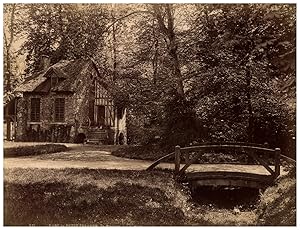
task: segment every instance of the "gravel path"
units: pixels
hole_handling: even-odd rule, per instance
[[[122,158],[111,155],[111,152],[119,146],[98,146],[92,145],[70,144],[66,144],[70,149],[69,151],[57,153],[34,156],[11,158],[4,158],[4,168],[56,168],[60,169],[65,168],[79,168],[102,169],[134,170],[144,170],[153,163],[149,161],[130,159]],[[219,164],[206,164],[204,165],[193,165],[188,168],[188,171],[223,171],[246,172],[264,175],[268,174],[267,170],[263,166],[255,165],[241,165]],[[25,145],[30,145],[30,143],[4,143],[4,148]],[[168,163],[163,163],[156,167],[166,169],[173,169],[175,164]],[[284,173],[283,169],[281,173]]]

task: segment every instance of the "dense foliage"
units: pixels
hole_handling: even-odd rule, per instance
[[[4,100],[4,104],[10,101],[14,96],[13,89],[24,80],[22,74],[22,70],[20,69],[20,65],[19,61],[18,56],[19,49],[14,45],[18,40],[24,38],[23,22],[24,18],[24,4],[5,4],[3,10],[4,27],[3,28],[3,59],[4,61],[3,66]]]
[[[179,144],[183,146],[194,142],[221,141],[243,141],[261,143],[268,142],[271,147],[280,147],[293,153],[295,132],[295,55],[296,49],[295,40],[296,6],[291,4],[132,4],[125,5],[57,4],[32,4],[26,6],[27,23],[23,28],[28,37],[22,47],[25,52],[27,63],[27,72],[32,73],[40,68],[39,57],[45,54],[51,57],[51,62],[54,63],[62,59],[92,58],[96,61],[103,76],[112,76],[112,91],[117,105],[126,106],[128,111],[128,135],[130,143],[143,144],[159,143],[163,146]]]
[[[285,60],[284,55],[295,51],[295,8],[290,5],[263,5],[247,4],[245,5],[211,5],[200,7],[196,22],[192,28],[194,32],[188,41],[192,44],[183,55],[191,60],[189,64],[193,70],[192,77],[188,79],[190,96],[198,101],[197,113],[208,127],[210,139],[219,140],[245,141],[261,143],[267,142],[273,147],[278,144],[283,148],[283,136],[294,128],[289,121],[289,110],[280,99],[280,83],[288,74],[295,78],[295,60]],[[293,139],[290,135],[287,139]],[[279,67],[284,66],[284,70]]]
[[[103,34],[107,20],[107,16],[104,10],[98,5],[54,4],[33,4],[28,6],[28,22],[29,24],[27,28],[28,32],[28,36],[26,41],[23,46],[27,53],[26,57],[27,63],[29,63],[27,71],[31,73],[40,69],[40,56],[43,55],[50,56],[52,64],[64,59],[71,59],[92,57],[98,50],[99,53],[103,44]]]
[[[182,25],[172,30],[176,43],[176,52],[178,63],[174,62],[173,52],[170,38],[161,24],[160,17],[164,18],[164,23],[169,25],[170,17],[165,6],[160,6],[159,10],[154,12],[153,20],[139,21],[139,27],[136,41],[137,47],[135,52],[136,68],[145,70],[137,80],[131,79],[132,90],[128,91],[134,105],[130,107],[137,117],[143,116],[145,121],[142,125],[158,131],[155,135],[161,134],[163,144],[173,144],[187,145],[194,141],[246,141],[260,143],[268,142],[271,147],[280,147],[286,150],[293,145],[293,138],[295,134],[294,111],[293,106],[282,99],[281,87],[285,84],[287,78],[295,80],[295,23],[295,7],[291,5],[272,5],[256,4],[234,5],[196,5],[197,10],[186,9],[186,5],[182,6],[172,5],[172,17],[179,16],[178,20],[182,19],[178,12],[188,12]],[[180,66],[181,74],[180,78],[184,87],[184,94],[180,94],[178,90],[178,77],[171,71],[177,68],[176,64]],[[151,12],[152,8],[147,8]]]

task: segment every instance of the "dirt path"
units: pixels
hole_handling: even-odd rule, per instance
[[[66,144],[70,149],[70,151],[36,156],[12,158],[4,158],[4,168],[56,168],[60,169],[65,168],[79,168],[102,169],[134,170],[144,170],[153,163],[149,161],[130,159],[122,158],[111,155],[111,151],[119,147],[115,146],[99,146],[75,144]],[[253,165],[234,165],[234,166],[227,164],[207,164],[205,165],[194,165],[189,167],[188,171],[223,171],[246,172],[255,173],[265,175],[269,174],[263,166]],[[163,163],[156,167],[167,169],[173,169],[175,164],[168,163]],[[29,143],[15,143],[13,144],[19,146],[24,144],[29,146]],[[13,147],[13,145],[4,143],[4,147]],[[281,173],[284,173],[283,169]]]
[[[91,145],[71,144],[66,144],[70,149],[69,151],[49,154],[45,154],[36,156],[21,157],[13,158],[4,158],[4,168],[76,168],[109,169],[132,170],[143,170],[147,168],[150,162],[143,161],[120,158],[115,156],[111,155],[111,151],[117,147],[115,146],[95,146]],[[10,143],[9,147],[13,147]],[[20,146],[18,143],[15,145]]]

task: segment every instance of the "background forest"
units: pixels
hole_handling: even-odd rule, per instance
[[[98,68],[106,82],[113,86],[112,93],[117,104],[125,105],[128,112],[127,123],[129,144],[154,145],[167,148],[178,144],[182,146],[204,142],[238,141],[260,143],[268,143],[270,147],[280,147],[285,155],[295,156],[296,82],[295,65],[296,43],[296,5],[287,4],[107,4],[4,4],[4,104],[14,98],[14,88],[40,68],[40,56],[49,55],[52,64],[64,59],[91,58],[98,64]]]

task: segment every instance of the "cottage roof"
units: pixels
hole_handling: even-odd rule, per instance
[[[44,73],[40,73],[29,79],[24,82],[19,86],[17,87],[15,91],[20,92],[29,92],[33,91],[33,90],[47,79],[44,75]]]
[[[71,61],[63,60],[49,67],[46,71],[40,72],[35,75],[29,79],[28,79],[21,85],[16,88],[16,92],[49,92],[51,86],[50,77],[54,76],[60,79],[56,85],[51,89],[54,91],[73,92],[76,88],[81,80],[83,73],[87,66],[91,66],[96,67],[92,65],[88,65],[93,61],[88,60],[79,59]]]
[[[52,88],[53,91],[69,91],[73,92],[76,88],[78,84],[78,81],[80,81],[82,77],[81,77],[85,66],[87,65],[87,61],[86,61],[79,59],[72,62],[70,62],[66,65],[62,66],[61,68],[57,68],[57,70],[61,72],[62,75],[59,76],[67,76],[66,79],[59,84]]]

